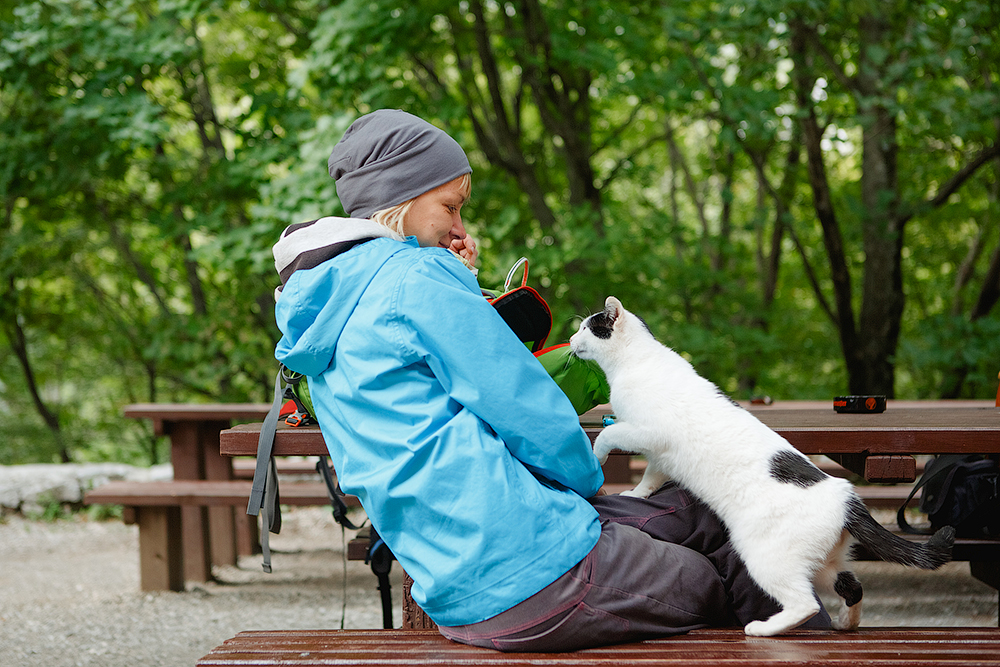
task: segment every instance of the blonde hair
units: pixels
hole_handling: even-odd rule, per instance
[[[395,205],[386,209],[379,210],[372,214],[371,219],[384,227],[397,234],[401,237],[406,236],[403,230],[405,219],[415,199],[415,198],[399,204]]]
[[[409,212],[416,198],[412,198],[404,202],[385,209],[379,210],[372,214],[370,219],[402,237],[406,236],[404,229],[405,222]],[[471,175],[467,173],[459,177],[461,179],[459,185],[466,200],[471,196]],[[465,266],[471,270],[475,271],[474,267],[460,254],[449,248],[450,252],[460,259]]]

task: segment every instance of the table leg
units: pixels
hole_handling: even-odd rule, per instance
[[[412,579],[404,570],[403,588],[402,629],[407,630],[436,629],[437,625],[430,618],[413,600],[411,595]]]
[[[604,474],[606,483],[632,484],[632,479],[630,464],[630,455],[626,453],[613,452],[602,467]]]
[[[212,565],[237,565],[237,537],[235,513],[239,508],[228,506],[208,507],[209,542]],[[200,443],[203,458],[204,480],[233,480],[232,458],[221,456],[219,449],[220,432],[230,426],[229,421],[211,421],[200,423],[199,433]]]
[[[210,554],[208,513],[206,507],[182,507],[181,512],[181,542],[183,546],[184,575],[186,580],[203,582],[211,580],[211,559]],[[197,422],[177,421],[164,425],[171,442],[171,458],[175,480],[193,480],[204,479],[204,458],[202,454],[202,442],[199,435],[200,430]]]

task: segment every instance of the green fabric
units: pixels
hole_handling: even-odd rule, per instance
[[[536,356],[548,373],[556,382],[570,400],[579,415],[596,406],[610,401],[610,389],[603,372],[594,361],[581,359],[572,354],[567,343],[538,352]]]
[[[292,385],[292,391],[306,409],[307,413],[315,418],[315,414],[312,403],[308,386],[307,377],[302,376],[296,384]]]

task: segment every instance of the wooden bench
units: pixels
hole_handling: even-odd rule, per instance
[[[300,476],[305,477],[314,476],[318,477],[316,466],[316,456],[308,459],[291,459],[284,457],[276,457],[275,461],[278,474],[282,476]],[[256,463],[256,459],[244,457],[233,458],[232,464],[234,479],[253,479]]]
[[[120,505],[124,507],[123,518],[126,524],[139,526],[141,590],[185,590],[185,575],[181,512],[184,507],[234,507],[243,512],[247,504],[252,484],[251,480],[174,480],[151,482],[109,482],[86,493],[83,502],[88,505]],[[298,481],[279,484],[279,497],[281,505],[329,505],[329,498],[324,482]],[[347,545],[348,560],[366,560],[369,546],[368,532],[363,529]],[[616,493],[630,487],[625,484],[606,486],[608,493]],[[361,507],[358,498],[345,495],[345,503],[350,507]]]
[[[703,629],[674,637],[566,653],[505,653],[451,642],[433,630],[301,630],[240,632],[199,660],[196,667],[234,667],[238,665],[272,665],[366,667],[383,665],[404,666],[465,667],[476,666],[613,667],[636,665],[688,667],[694,665],[738,665],[745,667],[801,665],[864,665],[874,667],[981,666],[1000,665],[1000,628],[871,628],[848,632],[798,630],[779,638],[747,638],[740,629]]]
[[[184,590],[185,581],[183,543],[181,536],[181,509],[185,507],[239,507],[245,510],[253,482],[244,480],[175,480],[159,482],[110,482],[85,493],[84,504],[124,505],[124,519],[127,524],[139,524],[140,580],[142,590]],[[279,488],[280,503],[284,505],[324,505],[330,503],[324,482],[297,482],[281,484]],[[346,501],[349,506],[360,506],[356,498],[347,496]]]

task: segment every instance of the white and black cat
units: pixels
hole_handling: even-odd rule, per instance
[[[847,480],[828,476],[782,438],[696,373],[689,362],[657,341],[640,318],[625,310],[615,297],[607,297],[604,311],[588,317],[570,340],[571,349],[579,358],[596,360],[607,376],[616,423],[605,428],[595,441],[595,454],[603,463],[613,449],[646,455],[648,466],[640,484],[626,494],[646,498],[670,477],[711,507],[727,527],[732,544],[761,588],[780,603],[782,610],[766,620],[752,621],[744,627],[747,635],[768,636],[784,633],[812,617],[820,609],[812,587],[838,594],[844,603],[834,624],[837,629],[855,629],[860,622],[862,585],[848,568],[849,550],[856,540],[880,560],[933,570],[950,560],[955,529],[941,528],[923,547],[897,537],[875,522]]]

